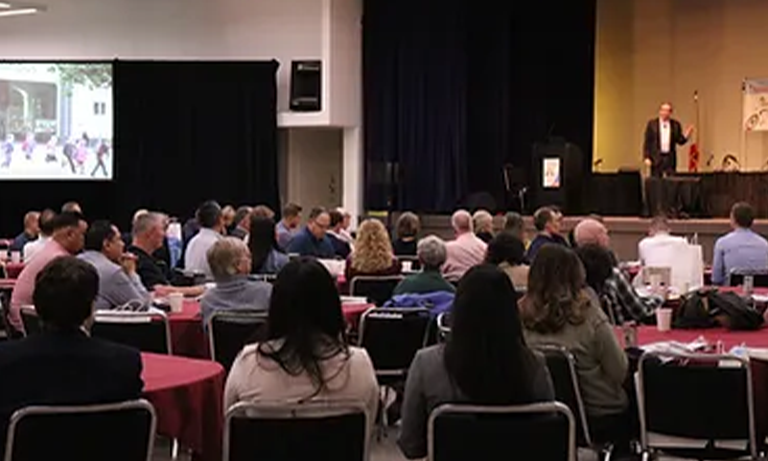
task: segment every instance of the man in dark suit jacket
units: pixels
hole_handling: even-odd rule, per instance
[[[684,133],[681,125],[678,121],[671,118],[673,109],[670,103],[664,103],[660,106],[659,117],[649,121],[645,130],[643,151],[645,164],[651,167],[652,176],[659,177],[676,173],[676,146],[685,144],[693,131],[693,127],[689,126]]]
[[[33,300],[44,331],[24,339],[0,343],[0,454],[4,451],[7,426],[11,415],[21,408],[32,405],[82,405],[120,402],[140,398],[143,387],[141,358],[138,350],[88,337],[83,328],[91,317],[93,304],[99,287],[98,275],[91,264],[73,257],[60,257],[50,262],[37,277]]]

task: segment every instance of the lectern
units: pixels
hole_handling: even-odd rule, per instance
[[[561,208],[565,213],[572,214],[582,213],[583,209],[582,199],[586,190],[585,183],[583,158],[581,150],[574,144],[560,140],[553,140],[547,143],[535,144],[533,148],[531,170],[531,181],[530,188],[535,208],[550,205],[555,205]]]

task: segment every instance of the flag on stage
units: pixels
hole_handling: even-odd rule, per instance
[[[689,172],[698,172],[700,158],[700,154],[697,142],[693,142],[689,148],[688,161],[688,168]]]

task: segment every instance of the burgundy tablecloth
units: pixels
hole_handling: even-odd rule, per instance
[[[204,330],[200,312],[200,303],[192,298],[184,301],[183,312],[177,313],[169,313],[168,317],[170,325],[172,344],[174,355],[187,357],[208,359],[210,357],[208,340]],[[360,318],[364,312],[374,305],[368,304],[343,304],[342,308],[345,319],[352,331],[356,331],[358,327]]]
[[[215,461],[221,459],[221,447],[224,423],[223,394],[225,375],[223,367],[215,362],[161,355],[142,353],[144,367],[142,375],[144,382],[144,397],[154,405],[158,419],[157,431],[161,435],[178,440],[182,447],[191,449],[195,459],[203,461]]]
[[[24,267],[24,263],[16,263],[8,262],[5,266],[6,276],[11,279],[17,279]]]

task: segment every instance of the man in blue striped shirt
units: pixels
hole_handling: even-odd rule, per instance
[[[761,271],[768,270],[768,241],[751,229],[754,219],[754,210],[747,202],[738,202],[731,209],[731,224],[733,231],[717,240],[715,244],[712,277],[713,285],[723,285],[728,283],[729,275],[733,270],[744,270]]]

